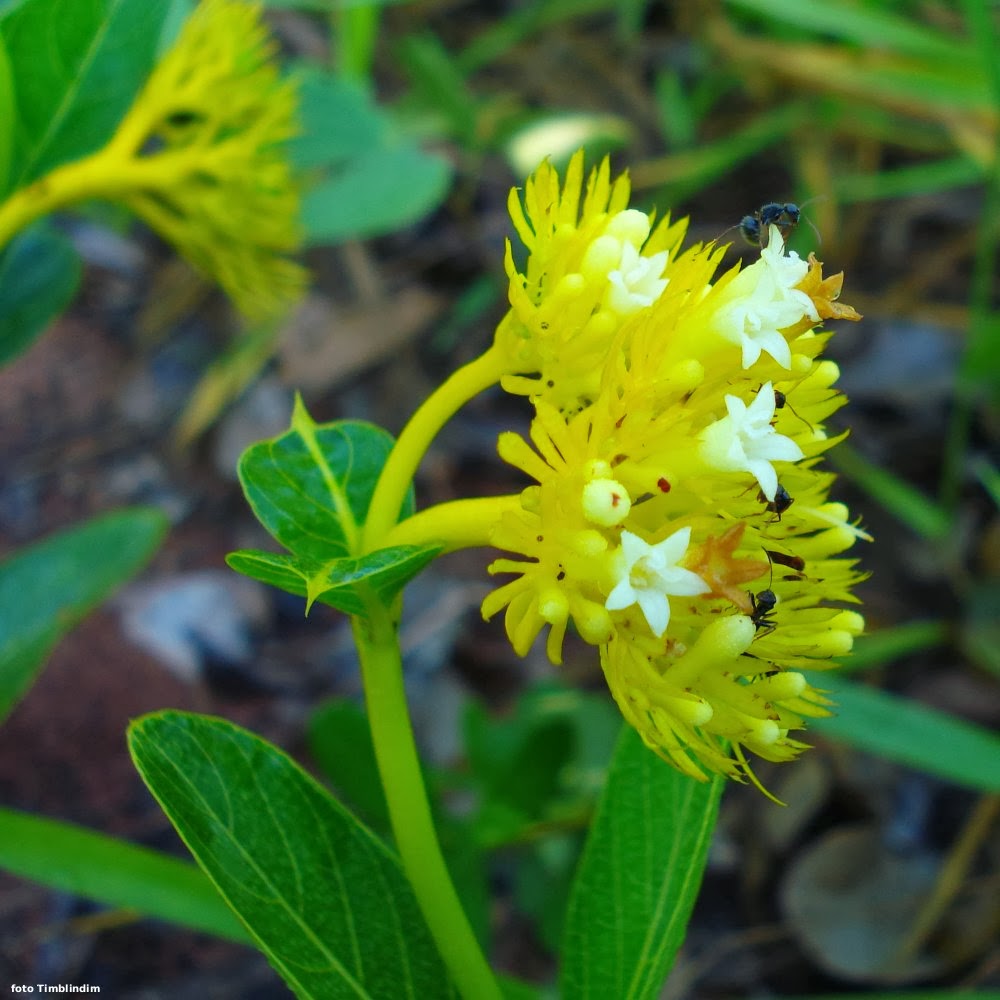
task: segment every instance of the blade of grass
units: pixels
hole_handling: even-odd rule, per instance
[[[983,167],[970,158],[960,155],[877,173],[848,173],[837,177],[835,184],[836,198],[842,203],[854,203],[924,195],[982,182],[985,175]]]
[[[610,0],[547,0],[547,2],[525,4],[482,33],[464,49],[457,59],[458,67],[467,74],[500,58],[524,40],[539,36],[545,29],[569,20],[616,8]]]
[[[241,943],[250,943],[250,937],[207,877],[193,864],[71,824],[0,808],[0,867],[19,876],[33,880],[51,888],[89,898],[111,906],[124,908]]]
[[[930,620],[910,622],[865,635],[856,640],[850,656],[845,659],[842,665],[843,671],[857,671],[881,665],[925,649],[945,643],[949,637],[949,629],[946,622]]]
[[[920,536],[930,540],[938,540],[946,537],[951,530],[952,521],[947,511],[914,487],[871,462],[854,449],[845,444],[840,444],[829,453],[830,462],[835,468],[853,481],[871,497],[899,520]]]
[[[956,397],[945,448],[940,493],[941,502],[946,509],[953,511],[958,505],[975,405],[985,396],[997,394],[995,385],[1000,365],[1000,347],[997,343],[1000,322],[990,309],[997,265],[1000,230],[996,222],[1000,215],[1000,128],[995,135],[993,162],[977,233],[977,245],[970,292],[970,320],[968,338],[960,367]],[[1000,115],[1000,68],[997,64],[995,49],[1000,40],[992,13],[976,0],[964,0],[963,6],[970,34],[977,41],[984,79],[989,83],[995,113]]]
[[[1000,471],[987,458],[978,458],[973,463],[973,471],[993,501],[995,506],[1000,510]]]
[[[939,32],[873,4],[844,3],[828,0],[821,4],[803,3],[799,0],[729,0],[729,6],[741,8],[767,17],[786,27],[790,25],[825,36],[830,36],[871,49],[887,49],[903,54],[929,57],[956,62],[968,62],[967,43],[962,40],[945,37]]]
[[[337,71],[340,76],[366,84],[370,84],[375,44],[377,38],[381,4],[372,2],[359,2],[344,5],[338,4],[331,14],[333,33],[333,50],[337,56]]]
[[[963,787],[986,792],[1000,793],[1000,737],[991,731],[908,699],[824,673],[810,677],[816,687],[827,692],[834,703],[837,714],[828,718],[811,720],[809,730],[886,759],[936,775]]]
[[[957,115],[996,115],[989,86],[976,63],[966,59],[961,65],[867,51],[858,53],[836,46],[811,43],[791,44],[735,32],[727,25],[709,24],[710,39],[734,65],[759,73],[764,66],[773,74],[810,88],[829,97],[838,95],[858,100],[867,106],[880,105],[918,117],[941,121],[952,126]],[[976,127],[982,129],[984,124],[977,116]]]
[[[797,101],[777,108],[760,115],[748,125],[719,141],[702,144],[692,149],[637,164],[631,171],[633,189],[640,189],[669,185],[671,197],[674,201],[679,200],[678,188],[686,195],[706,186],[741,162],[792,134],[810,118],[810,109],[806,103]]]

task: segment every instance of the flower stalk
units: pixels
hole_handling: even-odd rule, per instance
[[[395,839],[405,873],[412,886],[431,933],[461,995],[469,1000],[500,1000],[501,992],[464,912],[447,869],[435,831],[406,702],[397,624],[392,612],[373,599],[366,618],[355,617],[351,623],[361,663],[366,702],[374,746]]]

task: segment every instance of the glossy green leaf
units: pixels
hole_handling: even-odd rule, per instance
[[[152,67],[162,26],[169,8],[169,0],[27,0],[0,22],[0,30],[7,45],[13,74],[17,82],[16,159],[12,169],[13,187],[23,186],[57,165],[93,152],[110,137]]]
[[[69,240],[46,222],[42,221],[22,232],[0,253],[0,364],[6,363],[29,347],[72,299],[80,282],[81,268],[79,257]]]
[[[0,868],[60,891],[82,896],[112,907],[132,909],[138,913],[242,943],[249,943],[251,939],[203,872],[195,866],[155,851],[69,824],[0,808]]]
[[[723,779],[700,783],[677,772],[646,747],[632,727],[624,725],[571,894],[563,943],[562,995],[579,1000],[614,998],[628,1000],[657,996],[680,948],[701,882],[708,847],[715,824]]]
[[[827,673],[813,676],[815,686],[828,692],[835,705],[836,716],[810,721],[810,730],[890,760],[934,774],[962,786],[993,793],[1000,792],[1000,737],[988,730],[904,698],[851,682]]]
[[[299,557],[319,564],[356,553],[360,546],[360,536],[374,487],[393,443],[391,436],[379,427],[362,421],[341,421],[320,425],[313,422],[300,398],[296,402],[289,430],[277,437],[253,445],[242,454],[238,471],[246,497],[259,520],[274,538]],[[405,503],[401,516],[412,514],[412,493]]]
[[[378,477],[393,444],[391,436],[377,426],[361,421],[341,421],[318,426],[297,399],[290,429],[278,437],[252,445],[241,457],[239,473],[245,494],[259,520],[278,542],[290,550],[291,555],[248,550],[230,554],[227,561],[232,569],[306,598],[310,605],[317,600],[350,614],[363,615],[373,597],[386,605],[440,550],[429,546],[396,546],[358,556],[352,555],[360,548],[362,528]],[[413,512],[412,489],[403,503],[401,517]]]
[[[131,509],[104,515],[31,545],[0,563],[0,719],[4,718],[27,689],[58,639],[112,592],[120,584],[140,570],[159,545],[167,526],[165,516],[152,509]]]
[[[129,729],[129,745],[138,770],[195,857],[297,997],[330,1000],[341,998],[450,997],[454,994],[397,858],[362,824],[281,751],[248,732],[222,720],[178,712],[161,712],[138,719]]]
[[[386,605],[440,552],[440,548],[428,546],[397,546],[379,550],[358,558],[344,557],[321,565],[292,556],[271,554],[257,550],[243,550],[227,555],[227,564],[236,571],[265,583],[306,598],[308,605],[316,601],[329,605],[347,614],[364,616],[372,596]]]

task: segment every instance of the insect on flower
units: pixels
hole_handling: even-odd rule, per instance
[[[785,393],[774,388],[775,411],[786,408],[800,421],[812,431],[812,425],[802,417],[788,401]]]
[[[782,516],[790,507],[794,503],[794,499],[780,483],[778,482],[773,500],[769,502],[764,492],[760,490],[757,497],[758,501],[765,504],[765,510],[774,513],[775,517],[771,520],[780,522]]]
[[[745,242],[752,246],[759,247],[766,246],[770,225],[776,225],[784,240],[795,230],[802,218],[802,209],[818,198],[814,198],[802,204],[769,202],[763,205],[751,214],[745,215],[735,228],[739,228]],[[807,218],[806,220],[815,233],[817,240],[821,241],[819,232],[814,224]]]
[[[753,213],[743,217],[738,227],[745,241],[750,245],[759,247],[766,244],[766,235],[771,224],[776,225],[785,239],[798,225],[801,215],[801,208],[795,203],[779,203],[771,202],[762,206]]]
[[[772,618],[777,602],[777,597],[771,589],[764,589],[755,596],[752,592],[749,594],[752,607],[751,620],[759,637],[770,634],[778,627]]]

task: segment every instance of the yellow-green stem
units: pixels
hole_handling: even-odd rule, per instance
[[[504,356],[495,345],[483,354],[451,375],[417,410],[400,435],[382,471],[369,508],[364,537],[365,551],[383,547],[385,535],[398,520],[403,502],[420,462],[433,439],[450,417],[467,401],[484,389],[498,381],[505,372]]]
[[[397,626],[389,610],[373,601],[367,619],[354,618],[352,624],[361,662],[367,707],[375,750],[396,843],[404,869],[440,953],[461,995],[468,1000],[501,1000],[500,989],[472,931],[448,873],[434,829],[406,703]]]
[[[422,510],[394,526],[383,539],[385,547],[401,545],[442,545],[444,552],[489,545],[491,530],[504,513],[520,509],[520,498],[517,494],[504,496],[463,499],[444,503]]]
[[[168,152],[140,159],[130,159],[118,150],[118,143],[114,143],[89,156],[56,168],[37,180],[13,193],[0,207],[0,248],[6,245],[17,233],[36,220],[62,207],[93,198],[124,200],[133,191],[177,182],[179,177],[197,166],[199,153],[191,151]]]

